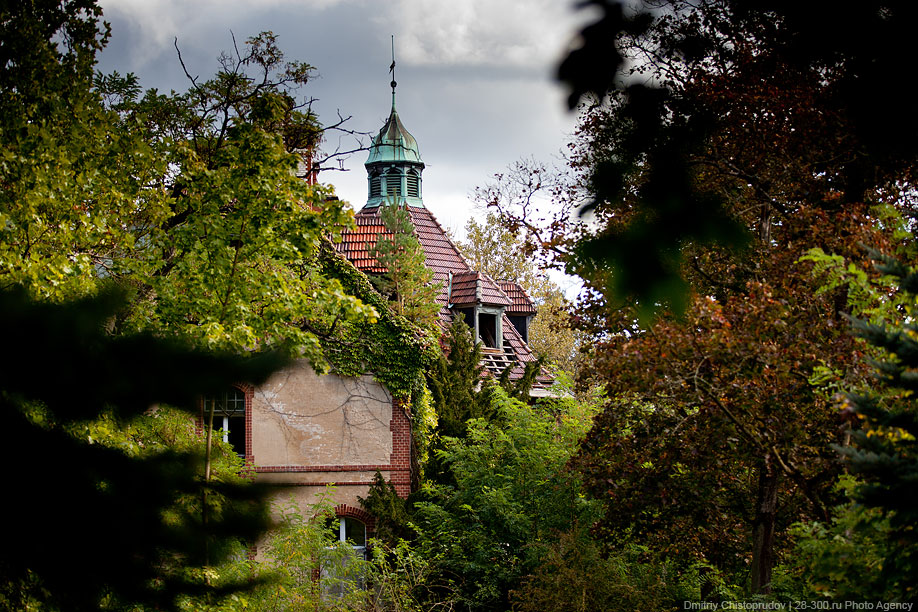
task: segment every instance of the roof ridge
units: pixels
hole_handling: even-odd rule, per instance
[[[471,268],[459,249],[450,237],[442,227],[437,219],[432,212],[427,208],[415,208],[409,207],[409,216],[412,217],[412,223],[415,227],[417,232],[416,225],[413,218],[413,213],[417,212],[419,214],[426,213],[429,218],[436,226],[440,233],[456,254],[466,269],[471,270]]]

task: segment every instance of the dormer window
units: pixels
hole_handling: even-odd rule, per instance
[[[497,340],[498,334],[497,315],[484,312],[480,312],[478,316],[478,331],[480,340],[488,347],[499,349],[500,345]]]

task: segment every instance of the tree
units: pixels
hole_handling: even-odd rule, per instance
[[[857,334],[886,355],[876,362],[876,390],[866,394],[848,394],[845,410],[858,416],[859,426],[853,433],[855,445],[844,448],[852,473],[862,481],[854,493],[855,499],[866,507],[880,512],[888,521],[888,530],[880,540],[884,542],[880,573],[875,586],[881,595],[914,602],[918,597],[914,579],[918,572],[918,517],[913,482],[918,469],[918,456],[914,444],[918,431],[918,423],[913,396],[916,388],[911,373],[915,367],[916,342],[914,338],[916,326],[913,321],[915,298],[918,293],[918,272],[893,257],[874,252],[881,273],[892,277],[899,293],[907,296],[907,305],[898,315],[898,320],[880,325],[857,319],[854,324]]]
[[[509,217],[508,225],[526,228],[528,242],[586,281],[576,318],[593,339],[592,370],[609,389],[611,402],[585,441],[578,461],[592,493],[607,500],[606,538],[613,543],[625,534],[670,553],[705,558],[729,572],[750,565],[750,591],[768,592],[773,562],[789,544],[786,527],[794,518],[824,517],[837,499],[823,473],[836,469],[829,443],[842,441],[839,418],[819,385],[823,376],[852,385],[863,375],[857,363],[859,349],[844,335],[845,296],[835,291],[815,296],[817,287],[798,260],[816,246],[859,262],[858,242],[880,247],[886,239],[873,230],[876,203],[907,207],[914,156],[898,139],[870,136],[878,119],[862,112],[874,103],[862,95],[844,96],[856,84],[882,86],[855,52],[862,39],[829,40],[811,8],[715,1],[662,3],[651,12],[602,1],[603,17],[583,31],[583,47],[572,52],[559,71],[573,87],[571,103],[584,102],[582,123],[572,150],[573,182],[555,213],[542,225],[532,212],[533,193],[547,184],[539,167],[522,168],[512,179],[521,189],[516,197],[488,199]],[[887,22],[913,9],[898,3],[878,12],[874,7],[828,16],[841,30],[895,37],[900,25]],[[891,59],[904,38],[871,48],[864,56]],[[701,527],[698,541],[671,527],[688,517]],[[901,117],[906,133],[914,129],[914,117]]]
[[[538,311],[529,329],[528,343],[535,353],[543,357],[550,366],[574,373],[578,371],[578,355],[580,351],[580,340],[569,324],[570,304],[561,288],[540,269],[531,257],[523,236],[503,226],[499,216],[490,211],[481,225],[472,217],[466,224],[466,240],[457,242],[462,254],[472,269],[479,270],[494,279],[515,281],[521,285],[533,301]],[[476,199],[484,203],[486,188],[476,191]]]
[[[427,484],[423,499],[415,502],[412,520],[418,531],[414,548],[435,566],[431,580],[436,584],[454,584],[456,604],[472,610],[507,609],[510,605],[510,591],[542,560],[547,544],[559,533],[577,524],[588,525],[595,519],[595,504],[579,495],[579,477],[564,467],[587,428],[596,405],[582,404],[569,400],[558,401],[552,410],[510,399],[502,390],[497,389],[488,395],[494,415],[490,420],[479,418],[468,420],[463,438],[446,438],[440,453],[441,460],[453,476],[451,484]]]
[[[569,107],[585,102],[611,102],[611,113],[599,109],[590,133],[620,146],[595,148],[586,162],[592,209],[602,218],[602,228],[578,243],[584,264],[615,269],[608,281],[622,293],[635,296],[650,310],[655,300],[684,305],[680,248],[690,243],[737,245],[750,237],[747,224],[738,224],[733,213],[737,191],[757,192],[760,196],[758,232],[768,230],[770,216],[801,197],[817,201],[859,201],[867,191],[901,179],[913,166],[918,123],[906,105],[888,95],[901,59],[912,56],[906,25],[915,17],[915,6],[903,1],[835,10],[823,5],[791,6],[773,2],[736,2],[726,0],[647,2],[630,11],[619,2],[595,0],[603,16],[582,30],[582,45],[571,52],[559,68],[559,78],[570,86]],[[734,176],[734,190],[716,191],[694,179],[709,169]],[[803,183],[779,181],[782,156],[794,161],[784,168],[792,175],[805,168],[810,178]],[[733,147],[749,143],[752,156],[711,155],[719,143]],[[607,217],[602,210],[604,203],[631,200],[628,216]],[[747,130],[732,129],[740,116]]]
[[[816,244],[858,260],[858,242],[878,244],[884,240],[871,229],[864,207],[849,203],[846,215],[830,213],[800,201],[792,213],[769,225],[768,242],[759,242],[742,253],[696,248],[684,250],[693,263],[684,274],[694,282],[683,317],[661,316],[648,325],[638,325],[640,307],[616,309],[608,305],[601,293],[586,301],[582,321],[592,325],[599,340],[592,365],[613,399],[582,446],[579,463],[592,493],[607,500],[606,538],[614,542],[626,533],[669,555],[703,560],[732,576],[749,562],[751,592],[769,592],[772,587],[772,568],[790,544],[787,529],[794,520],[813,518],[825,520],[836,501],[831,489],[838,466],[829,444],[843,442],[842,423],[830,398],[819,389],[820,373],[827,372],[854,385],[862,374],[857,365],[858,349],[847,334],[839,308],[845,308],[844,295],[818,292],[807,268],[797,261]]]
[[[465,437],[467,420],[475,418],[489,419],[493,414],[488,396],[494,384],[484,379],[481,361],[481,345],[473,340],[471,329],[460,319],[455,318],[445,337],[445,346],[436,362],[432,364],[426,378],[431,394],[431,402],[437,420],[434,435],[434,451],[427,478],[436,478],[443,470],[435,450],[442,446],[442,440],[446,437]]]
[[[136,77],[112,75],[93,79],[91,59],[79,62],[65,85],[41,91],[54,111],[34,118],[20,112],[20,129],[5,129],[3,146],[9,161],[4,167],[2,248],[0,252],[0,283],[25,285],[34,295],[57,300],[94,293],[101,278],[116,282],[132,294],[131,303],[115,323],[116,333],[153,329],[178,334],[204,346],[237,351],[271,344],[308,357],[322,370],[326,366],[319,339],[308,324],[333,312],[344,318],[372,318],[376,312],[347,294],[314,263],[319,243],[345,226],[350,218],[339,201],[328,198],[329,189],[295,178],[298,159],[315,151],[322,133],[314,115],[294,95],[310,76],[311,66],[285,60],[273,34],[263,33],[246,41],[243,54],[221,55],[218,75],[204,83],[193,77],[188,93],[163,95],[151,90],[141,97]],[[4,81],[6,96],[32,86],[12,81]],[[24,36],[32,30],[24,27],[9,37]],[[92,37],[84,53],[94,52]]]
[[[208,591],[219,594],[191,576],[192,569],[224,559],[239,539],[253,540],[268,523],[260,489],[249,483],[224,479],[203,483],[195,466],[201,459],[197,450],[170,445],[142,454],[122,436],[116,445],[103,430],[126,428],[157,404],[168,404],[193,413],[198,394],[212,393],[238,379],[260,382],[284,362],[276,355],[242,357],[210,355],[146,333],[115,339],[105,329],[123,302],[113,293],[69,305],[53,305],[29,301],[21,291],[0,293],[4,337],[17,347],[18,358],[7,363],[0,377],[0,406],[8,436],[6,449],[19,465],[9,476],[10,489],[29,494],[3,506],[3,519],[16,528],[7,531],[0,563],[3,606],[18,610],[30,605],[69,610],[91,610],[131,603],[170,606],[180,594]],[[201,490],[209,490],[210,522],[202,525],[200,508]],[[245,580],[224,585],[227,590],[244,588]],[[66,469],[66,478],[48,479]]]
[[[379,233],[375,244],[368,244],[368,253],[387,271],[381,276],[374,276],[373,281],[377,288],[391,300],[396,313],[419,325],[432,326],[436,323],[440,307],[437,301],[440,285],[433,282],[433,272],[426,266],[424,252],[414,230],[407,208],[395,203],[389,203],[380,209],[380,217],[387,231]]]
[[[378,312],[347,293],[317,256],[325,240],[350,219],[326,189],[296,179],[297,156],[290,150],[314,150],[322,133],[312,113],[293,94],[308,79],[310,67],[285,60],[270,32],[249,39],[244,54],[223,55],[218,75],[203,83],[194,78],[188,94],[141,93],[135,76],[93,76],[95,52],[105,44],[107,26],[99,24],[100,10],[93,1],[37,2],[2,5],[0,106],[0,286],[23,288],[45,304],[27,305],[20,297],[6,300],[8,337],[23,344],[20,363],[4,371],[3,402],[15,455],[31,459],[16,475],[15,487],[26,491],[67,464],[76,475],[34,494],[31,506],[9,506],[9,523],[20,526],[1,562],[14,607],[34,599],[71,610],[144,601],[171,606],[177,593],[197,590],[216,594],[239,586],[239,582],[211,585],[208,565],[225,557],[230,539],[253,539],[266,524],[256,487],[238,487],[217,477],[201,483],[196,473],[197,453],[170,451],[133,458],[112,442],[131,428],[128,418],[137,418],[156,402],[170,402],[190,411],[195,394],[210,394],[239,379],[258,384],[271,369],[229,357],[207,357],[176,341],[248,355],[270,346],[311,359],[319,370],[327,367],[322,343],[344,324],[374,321]],[[122,289],[128,300],[114,307],[109,299],[54,311],[48,304],[104,293],[112,284]],[[75,505],[62,520],[57,494]],[[118,430],[101,444],[90,434],[112,429]],[[65,551],[51,557],[44,552],[53,546]]]
[[[813,298],[805,269],[788,272],[778,260],[767,281],[749,282],[745,292],[719,301],[702,295],[692,300],[683,320],[659,320],[642,335],[612,337],[600,347],[593,365],[601,374],[611,400],[583,443],[576,462],[591,494],[606,501],[607,514],[599,530],[607,541],[643,543],[668,557],[710,564],[732,578],[749,566],[751,592],[769,592],[772,567],[791,543],[786,532],[791,523],[806,517],[825,519],[834,499],[830,491],[839,468],[831,443],[843,443],[842,422],[833,403],[815,384],[815,374],[823,369],[842,372],[853,367],[855,348],[833,310],[833,300]],[[786,282],[775,283],[778,272]]]

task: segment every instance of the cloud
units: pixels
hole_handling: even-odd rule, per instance
[[[375,19],[380,25],[392,28],[397,38],[397,50],[404,61],[419,65],[529,66],[545,64],[556,61],[559,49],[563,48],[572,35],[576,18],[569,4],[555,0],[468,0],[461,2],[420,2],[416,0],[400,0],[386,4],[386,11]]]
[[[577,27],[587,16],[574,11],[570,0],[99,0],[113,26],[113,40],[102,56],[100,69],[138,72],[143,87],[186,89],[188,85],[176,58],[173,41],[177,37],[190,73],[207,78],[215,72],[217,53],[232,47],[231,30],[239,43],[263,30],[274,30],[287,57],[315,64],[321,75],[302,92],[319,99],[314,108],[325,124],[336,122],[338,110],[353,117],[348,128],[376,133],[389,113],[389,35],[395,34],[399,112],[406,126],[418,140],[425,163],[424,201],[446,225],[460,232],[471,212],[468,192],[513,161],[527,155],[551,161],[573,129],[574,118],[565,110],[563,90],[553,81],[553,72]],[[321,179],[335,184],[339,195],[359,208],[366,200],[365,152],[347,159],[348,172],[330,172]],[[327,148],[333,149],[338,137],[330,134]]]
[[[118,29],[131,31],[130,46],[125,49],[134,65],[140,67],[160,61],[163,55],[174,53],[173,44],[177,36],[182,47],[197,47],[211,49],[209,42],[213,37],[214,31],[222,28],[225,42],[221,48],[231,45],[229,30],[241,25],[247,29],[237,33],[240,42],[271,26],[258,28],[258,24],[271,23],[270,15],[295,11],[307,22],[324,12],[344,4],[355,4],[344,0],[218,0],[99,0],[106,18]]]

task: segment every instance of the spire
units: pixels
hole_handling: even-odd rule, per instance
[[[392,110],[394,113],[395,107],[395,91],[397,84],[395,77],[395,67],[396,65],[394,51],[394,35],[391,36],[392,54],[392,60],[389,71],[392,75],[392,79],[390,83],[392,90]]]
[[[421,174],[425,166],[421,159],[417,142],[413,136],[406,130],[399,117],[395,107],[395,90],[397,85],[395,74],[394,34],[392,40],[392,59],[389,69],[391,75],[392,105],[389,117],[379,132],[372,140],[368,158],[365,164],[368,174],[368,199],[365,207],[372,208],[394,200],[402,204],[418,207],[423,207],[421,196]]]

